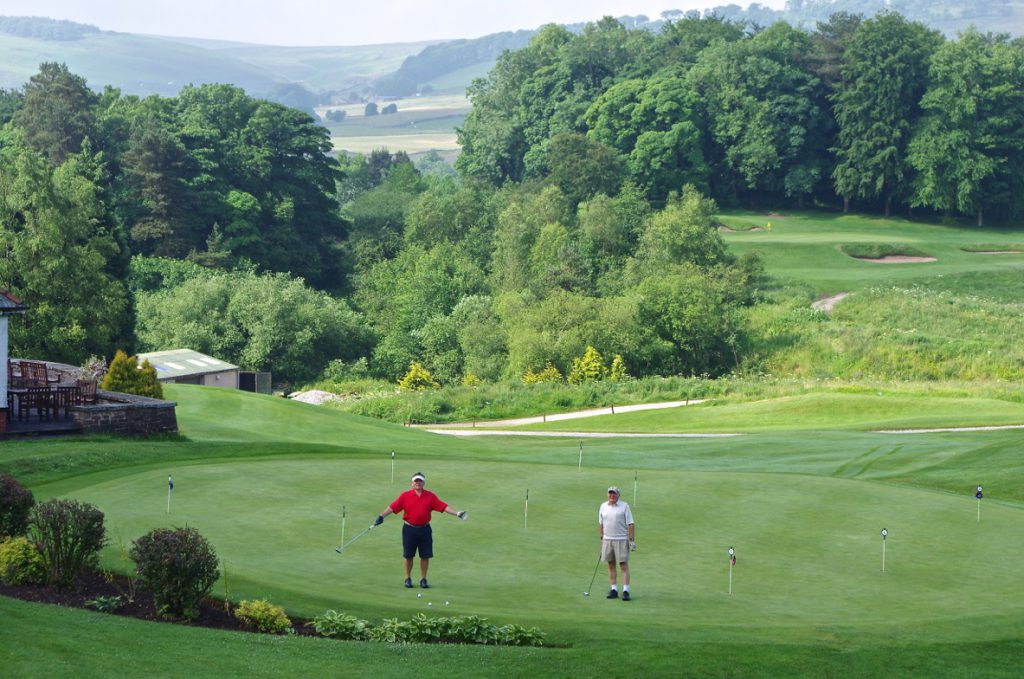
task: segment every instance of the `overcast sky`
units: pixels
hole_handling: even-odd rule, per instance
[[[95,25],[104,30],[172,36],[208,38],[277,45],[354,45],[456,38],[473,38],[499,31],[536,28],[545,23],[570,23],[595,20],[605,15],[618,16],[644,14],[655,20],[666,9],[702,9],[729,3],[725,0],[288,0],[0,0],[0,16],[45,16]],[[761,0],[762,5],[782,9],[786,0]],[[749,1],[731,0],[745,7]]]

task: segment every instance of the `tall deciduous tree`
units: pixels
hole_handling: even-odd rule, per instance
[[[834,113],[839,126],[836,154],[838,160],[833,172],[836,191],[844,200],[844,211],[848,210],[851,199],[884,198],[885,216],[890,216],[894,199],[906,197],[909,193],[912,170],[908,160],[908,148],[912,129],[920,115],[919,103],[927,83],[928,63],[941,41],[940,35],[917,22],[911,23],[898,14],[886,12],[861,23],[845,53],[840,70],[843,82],[835,96]]]
[[[112,273],[121,257],[120,244],[110,223],[97,180],[97,167],[87,148],[83,155],[72,155],[57,169],[40,155],[24,147],[10,146],[0,150],[0,285],[27,301],[29,309],[11,328],[12,353],[76,364],[91,355],[109,355],[114,343],[129,338],[129,300],[125,285]]]
[[[825,139],[821,136],[827,120],[821,107],[821,83],[803,60],[811,48],[809,35],[779,22],[748,40],[737,43],[716,43],[702,52],[697,63],[688,73],[688,79],[697,92],[703,108],[700,112],[708,121],[708,132],[716,147],[704,154],[717,165],[715,173],[722,189],[735,199],[743,191],[753,191],[801,199],[812,193],[824,170]]]
[[[982,226],[985,209],[1003,202],[1010,214],[1018,213],[1024,205],[1024,101],[1021,96],[1024,86],[1024,48],[1017,42],[1011,42],[1004,36],[981,35],[971,28],[957,40],[948,42],[938,49],[932,60],[928,88],[921,103],[925,112],[910,148],[910,160],[919,173],[911,203],[945,211],[954,211],[975,216],[978,225]]]

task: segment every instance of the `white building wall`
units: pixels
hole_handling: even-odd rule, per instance
[[[0,409],[7,408],[8,384],[8,371],[7,364],[9,359],[8,320],[8,316],[0,316]]]

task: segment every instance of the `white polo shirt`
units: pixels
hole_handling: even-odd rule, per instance
[[[603,540],[628,540],[628,526],[634,523],[633,517],[628,504],[620,499],[615,505],[605,502],[600,506],[598,520],[603,529]]]

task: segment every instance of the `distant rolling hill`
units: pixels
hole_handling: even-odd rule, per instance
[[[147,36],[98,30],[94,27],[39,18],[0,17],[0,88],[19,88],[47,61],[63,62],[97,91],[110,84],[127,94],[175,96],[184,85],[214,82],[236,84],[255,96],[265,96],[289,83],[300,83],[312,93],[329,92],[347,93],[351,90],[365,90],[368,83],[397,70],[406,58],[435,43],[423,42],[344,47],[283,47],[190,39]],[[54,25],[65,30],[53,31]]]
[[[267,93],[276,85],[286,83],[284,77],[260,67],[218,52],[164,39],[128,34],[101,31],[87,34],[75,40],[51,40],[0,33],[0,86],[7,88],[19,88],[38,71],[40,63],[53,61],[66,63],[73,72],[84,77],[92,88],[99,90],[108,84],[119,88],[126,94],[149,94],[176,95],[184,85],[219,82],[235,84],[256,95]]]

